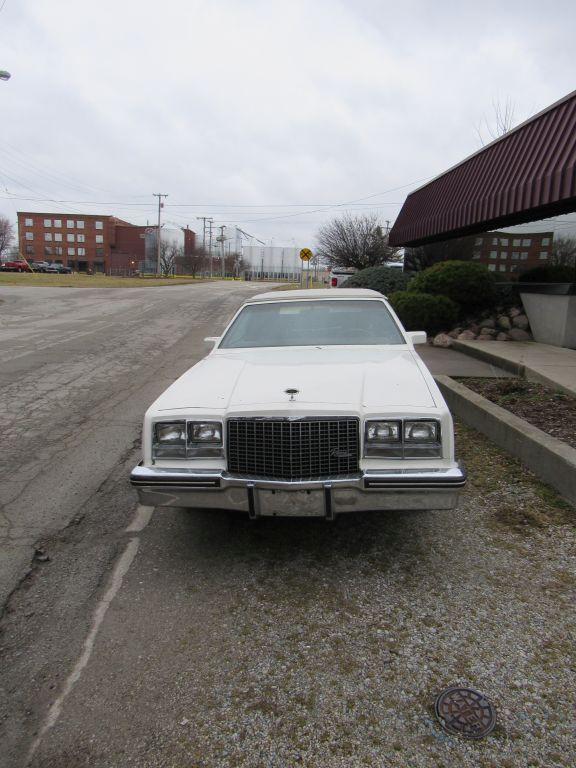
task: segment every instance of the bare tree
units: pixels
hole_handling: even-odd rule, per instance
[[[576,237],[572,236],[560,236],[554,238],[552,246],[552,263],[565,266],[576,266]]]
[[[207,252],[204,248],[200,247],[194,249],[191,253],[179,255],[176,259],[176,263],[184,273],[195,277],[199,273],[206,269],[208,262],[208,256]]]
[[[509,96],[504,101],[496,100],[492,100],[493,115],[490,121],[485,114],[476,126],[476,132],[481,145],[484,146],[494,140],[511,131],[516,123],[515,116],[515,105]]]
[[[471,260],[473,253],[475,236],[467,236],[460,238],[456,238],[413,248],[406,248],[404,258],[404,271],[409,272],[420,271],[429,267],[436,263],[447,260]]]
[[[176,240],[168,241],[161,241],[160,246],[160,264],[161,274],[166,277],[174,273],[176,259],[182,255],[183,250]]]
[[[0,257],[7,253],[11,246],[14,239],[14,227],[7,217],[0,217]]]
[[[357,216],[346,214],[321,226],[316,237],[318,244],[316,251],[319,260],[331,267],[349,267],[359,269],[383,264],[387,262],[396,260],[399,249],[390,247],[388,243],[388,236],[383,230],[377,216],[368,214]]]

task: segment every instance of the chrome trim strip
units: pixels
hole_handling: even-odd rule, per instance
[[[369,470],[360,474],[340,477],[297,480],[285,480],[265,478],[234,476],[222,470],[176,469],[161,467],[143,467],[140,463],[132,472],[130,478],[132,485],[136,487],[159,488],[167,487],[191,490],[195,488],[216,490],[228,487],[283,489],[317,489],[354,488],[366,490],[387,488],[394,489],[411,489],[462,488],[466,482],[466,470],[460,466],[450,468]]]

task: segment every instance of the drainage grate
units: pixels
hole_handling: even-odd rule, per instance
[[[469,738],[481,738],[489,734],[494,728],[496,721],[495,711],[489,700],[479,692],[469,688],[452,687],[441,693],[436,700],[435,707],[436,714],[443,728],[449,732]]]

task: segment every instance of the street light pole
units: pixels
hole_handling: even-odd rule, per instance
[[[163,206],[162,198],[166,198],[169,194],[157,193],[153,193],[153,196],[158,197],[158,213],[157,236],[157,275],[161,275],[161,210]]]

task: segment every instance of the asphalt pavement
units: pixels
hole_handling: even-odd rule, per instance
[[[202,337],[217,334],[238,303],[260,286],[218,282],[210,285],[112,291],[8,289],[0,291],[0,414],[3,438],[0,573],[4,611],[0,624],[0,768],[125,768],[201,768],[306,766],[311,768],[481,766],[571,766],[576,744],[570,723],[575,701],[570,662],[574,634],[573,561],[576,550],[572,511],[559,498],[475,432],[459,427],[457,446],[472,478],[459,509],[449,513],[357,514],[329,522],[298,519],[251,521],[229,513],[139,507],[126,477],[138,457],[142,412],[165,387],[207,351]],[[433,715],[434,696],[451,684],[471,685],[490,697],[498,709],[498,727],[485,741],[467,742],[442,732]]]

